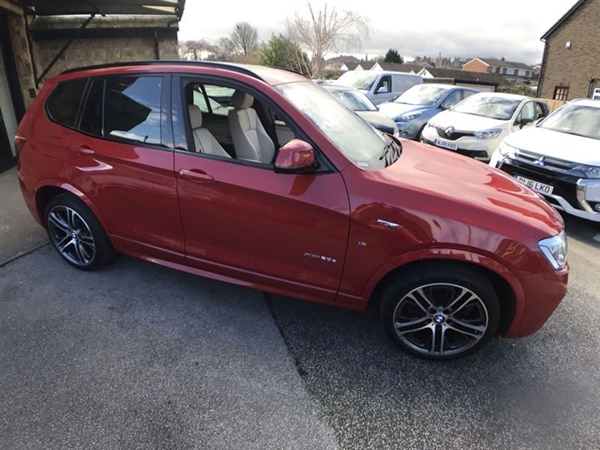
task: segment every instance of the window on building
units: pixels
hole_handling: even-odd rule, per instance
[[[507,74],[507,70],[509,70],[505,67],[503,68],[502,69],[502,74]]]
[[[527,70],[526,72],[525,70],[525,75],[526,77],[530,77],[531,73],[531,72]]]
[[[553,99],[558,100],[566,101],[568,99],[569,87],[565,86],[556,86],[554,90],[554,92]]]

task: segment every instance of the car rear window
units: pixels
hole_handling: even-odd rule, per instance
[[[71,80],[58,83],[48,99],[47,106],[47,110],[48,114],[52,120],[62,125],[74,128],[77,117],[78,110],[82,99],[85,87],[87,82],[87,78],[80,78],[82,79]]]

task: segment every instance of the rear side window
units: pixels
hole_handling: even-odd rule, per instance
[[[79,108],[87,81],[87,78],[59,82],[48,99],[46,106],[48,114],[52,120],[62,125],[74,128]]]
[[[92,80],[87,99],[81,117],[79,128],[82,132],[104,138],[137,142],[145,144],[161,145],[161,101],[163,76],[124,76],[122,77],[98,78]]]
[[[163,77],[144,76],[140,77],[127,76],[129,77],[108,78],[105,83],[104,104],[104,136],[108,138],[113,137],[142,143],[159,145],[161,141],[161,98]]]

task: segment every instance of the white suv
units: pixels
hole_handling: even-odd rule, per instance
[[[536,125],[508,136],[493,155],[489,165],[504,170],[535,191],[541,194],[556,207],[570,214],[600,223],[600,100],[581,99],[569,102]]]
[[[462,154],[485,162],[489,161],[492,154],[506,136],[548,115],[548,106],[542,101],[528,97],[519,95],[486,92],[475,94],[458,103],[449,110],[440,113],[430,119],[421,136],[421,140],[426,143]]]

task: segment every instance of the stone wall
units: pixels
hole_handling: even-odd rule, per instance
[[[142,37],[86,38],[75,40],[59,59],[50,71],[46,77],[54,76],[67,69],[85,66],[118,62],[149,60],[156,60],[154,34],[150,34]],[[35,43],[35,56],[38,73],[42,72],[63,46],[66,40],[62,39],[43,40],[37,39]],[[162,36],[158,35],[160,60],[178,59],[177,50],[177,36]]]
[[[568,100],[579,98],[588,97],[590,88],[590,78],[600,78],[600,56],[598,48],[600,36],[600,0],[589,0],[580,7],[547,39],[545,64],[542,83],[540,87],[539,96],[546,98],[553,98],[556,86],[569,87]],[[596,81],[591,87],[600,87],[600,82]],[[567,49],[567,42],[571,44]]]
[[[8,21],[10,32],[10,38],[15,59],[14,63],[19,77],[19,83],[24,104],[26,108],[37,92],[35,85],[35,78],[33,72],[33,68],[27,38],[24,16],[13,14],[8,15]]]

